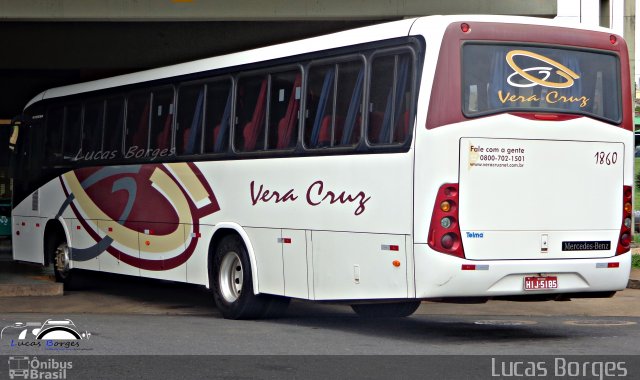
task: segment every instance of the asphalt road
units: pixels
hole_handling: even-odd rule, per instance
[[[108,274],[84,272],[87,276],[84,290],[66,291],[63,297],[18,297],[0,298],[0,328],[19,322],[43,322],[48,319],[71,319],[78,328],[92,333],[82,354],[130,355],[142,353],[152,355],[467,355],[503,355],[640,354],[640,290],[628,289],[609,299],[576,299],[566,302],[517,302],[491,301],[486,304],[458,304],[424,303],[412,317],[398,319],[364,319],[357,316],[348,305],[293,301],[284,318],[255,321],[233,321],[223,319],[213,305],[212,297],[204,287]],[[9,347],[7,341],[10,333],[16,334],[20,329],[9,328],[0,341],[0,354],[14,352],[18,347]]]
[[[48,346],[44,341],[39,347],[19,345],[20,328],[5,328],[0,344],[0,368],[0,379],[5,375],[11,357],[23,356],[43,360],[71,360],[75,366],[66,378],[378,378],[412,378],[422,377],[440,379],[512,377],[524,368],[512,363],[529,363],[546,377],[557,374],[555,364],[573,360],[585,376],[572,378],[599,378],[597,368],[585,367],[585,363],[612,363],[616,376],[623,377],[620,368],[624,368],[628,378],[640,378],[640,317],[637,306],[640,290],[628,289],[611,299],[536,303],[491,302],[484,305],[460,305],[425,303],[412,317],[401,319],[363,319],[354,314],[349,306],[298,301],[293,301],[285,317],[278,319],[251,321],[233,321],[222,319],[206,289],[196,286],[101,274],[94,277],[86,290],[66,292],[64,297],[21,297],[0,299],[0,328],[23,322],[41,323],[48,319],[71,319],[78,331],[91,333],[90,338],[72,346]]]
[[[536,369],[544,368],[546,377],[557,373],[553,363],[576,362],[576,369],[592,362],[611,362],[614,369],[623,369],[630,378],[638,378],[640,371],[638,358],[640,337],[639,318],[543,317],[511,317],[418,315],[398,320],[368,320],[357,317],[345,307],[339,306],[298,303],[293,305],[289,316],[278,320],[248,321],[229,321],[214,315],[147,315],[73,314],[64,316],[74,322],[78,330],[91,332],[90,339],[79,341],[78,346],[18,346],[17,331],[7,332],[1,341],[0,355],[11,358],[22,356],[49,361],[66,361],[74,363],[76,378],[276,378],[408,378],[460,379],[465,378],[489,379],[505,370],[504,363],[521,363]],[[2,313],[0,323],[7,326],[17,322],[42,322],[52,315],[36,313],[22,314]],[[593,379],[590,366],[581,378]],[[0,363],[0,376],[5,370],[5,360]],[[515,370],[511,364],[507,364],[507,375]]]
[[[274,320],[250,321],[229,321],[214,315],[209,316],[113,315],[74,314],[63,316],[72,320],[78,329],[92,333],[90,339],[85,341],[78,353],[93,355],[288,355],[559,355],[611,355],[640,354],[640,337],[639,318],[535,317],[515,317],[420,315],[398,320],[390,319],[368,320],[357,317],[345,307],[300,304],[294,306],[290,317]],[[11,340],[18,331],[4,332],[0,353],[51,354],[45,347],[41,350],[30,347],[11,347]],[[0,324],[7,326],[17,322],[42,322],[53,316],[46,314],[33,313],[29,314],[0,314]],[[71,354],[66,350],[59,353]]]

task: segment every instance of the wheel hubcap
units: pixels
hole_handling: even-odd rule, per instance
[[[55,257],[55,267],[59,274],[63,277],[65,277],[69,270],[69,249],[67,243],[62,243],[56,248]]]
[[[226,253],[220,264],[219,281],[219,285],[221,294],[226,301],[230,303],[235,302],[241,294],[243,282],[243,267],[240,258],[236,252],[231,251]]]

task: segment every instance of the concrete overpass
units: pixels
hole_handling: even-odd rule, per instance
[[[458,0],[436,1],[412,0],[278,0],[268,1],[246,0],[112,0],[108,1],[94,0],[0,0],[0,53],[3,57],[0,61],[0,120],[16,115],[33,95],[49,87],[82,81],[286,41],[337,31],[384,21],[431,14],[479,13],[554,17],[557,12],[556,0],[532,0],[527,2],[508,0]]]
[[[411,17],[420,15],[481,13],[488,14],[528,15],[542,17],[555,17],[557,8],[556,0],[530,0],[526,2],[509,0],[449,0],[445,1],[405,0],[273,0],[269,1],[243,0],[230,1],[226,0],[112,0],[108,1],[92,0],[56,0],[52,1],[32,0],[0,0],[0,19],[30,21],[228,21],[275,21],[298,20],[363,20]]]

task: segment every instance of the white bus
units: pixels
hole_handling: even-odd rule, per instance
[[[69,283],[75,270],[92,270],[200,284],[211,288],[217,305],[225,318],[255,318],[280,312],[291,298],[347,302],[362,316],[407,316],[414,312],[422,299],[602,297],[626,287],[630,269],[630,256],[633,168],[632,107],[628,55],[624,40],[608,30],[556,25],[553,20],[490,16],[432,16],[389,23],[45,91],[26,105],[17,141],[12,221],[13,259],[53,266],[58,280]]]

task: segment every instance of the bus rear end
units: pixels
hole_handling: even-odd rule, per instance
[[[452,22],[446,29],[436,67],[425,128],[418,127],[416,146],[416,297],[531,296],[543,299],[564,295],[591,297],[608,296],[626,287],[630,269],[630,243],[632,238],[633,148],[630,79],[626,45],[620,37],[607,32],[520,23],[482,22]]]

